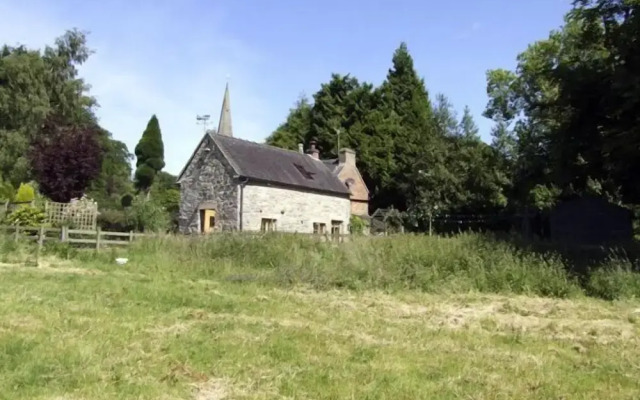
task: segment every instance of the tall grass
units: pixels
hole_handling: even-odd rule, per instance
[[[234,234],[201,237],[162,236],[137,242],[127,249],[104,250],[98,253],[90,251],[78,251],[59,244],[50,250],[66,258],[73,257],[105,269],[120,268],[145,274],[151,273],[156,279],[215,279],[233,281],[251,280],[260,284],[282,286],[307,285],[317,289],[344,288],[353,290],[378,289],[393,291],[410,289],[434,293],[451,293],[478,292],[512,294],[528,294],[562,298],[585,294],[606,299],[640,297],[640,274],[636,273],[628,260],[613,257],[600,267],[592,269],[587,277],[578,277],[571,273],[560,256],[551,252],[544,254],[520,250],[509,244],[476,234],[462,234],[452,237],[432,237],[417,235],[406,235],[391,237],[354,237],[348,242],[339,244],[323,242],[305,236],[273,234],[258,238]],[[118,256],[128,257],[131,261],[124,267],[115,266],[114,258]],[[12,249],[13,244],[5,239],[2,252]]]

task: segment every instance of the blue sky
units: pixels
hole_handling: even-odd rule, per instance
[[[480,116],[486,103],[485,71],[492,68],[513,68],[518,53],[562,24],[564,14],[570,7],[571,0],[461,0],[457,1],[409,0],[386,1],[312,0],[299,1],[111,0],[0,0],[0,43],[22,44],[40,48],[73,27],[89,32],[89,45],[95,52],[80,70],[101,106],[97,111],[102,125],[133,150],[151,115],[155,112],[160,122],[165,143],[166,171],[178,173],[201,137],[203,127],[196,124],[196,114],[211,114],[211,126],[217,125],[225,83],[229,75],[234,136],[261,142],[284,120],[291,106],[302,93],[311,96],[333,73],[350,73],[360,79],[377,85],[383,80],[391,63],[392,52],[405,40],[433,99],[438,92],[446,94],[460,113],[469,104],[484,139],[488,141],[491,122]]]

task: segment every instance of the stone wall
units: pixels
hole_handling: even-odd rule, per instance
[[[181,180],[181,197],[179,217],[179,228],[181,233],[196,233],[200,232],[199,206],[204,202],[215,204],[216,218],[215,230],[234,230],[238,228],[238,192],[237,183],[233,178],[234,174],[231,167],[210,138],[206,137],[201,143],[185,172]],[[204,151],[208,147],[210,151]]]
[[[347,234],[350,217],[350,199],[344,196],[305,192],[299,190],[263,185],[258,185],[250,183],[243,190],[242,224],[243,230],[252,231],[260,231],[263,218],[276,219],[276,231],[289,232],[313,233],[313,223],[322,223],[326,224],[326,232],[330,234],[332,221],[342,221],[341,234]]]

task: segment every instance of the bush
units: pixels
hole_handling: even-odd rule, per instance
[[[15,191],[13,187],[10,183],[5,181],[0,176],[0,203],[4,203],[8,201],[10,201],[9,202],[13,200],[15,196]]]
[[[591,271],[586,287],[586,291],[588,295],[602,298],[608,300],[616,300],[626,298],[640,298],[640,274],[633,271],[632,265],[628,262],[617,260],[613,260],[608,263]]]
[[[128,218],[126,212],[121,210],[113,209],[105,209],[100,212],[97,221],[98,225],[105,231],[114,231],[125,232],[130,231],[135,229],[133,222]]]
[[[365,232],[365,230],[369,227],[368,222],[364,219],[356,215],[352,215],[350,219],[351,233],[354,234],[361,234]]]
[[[121,201],[121,206],[124,208],[130,207],[132,205],[134,197],[130,194],[126,194],[122,196]]]
[[[29,184],[22,183],[19,188],[14,198],[14,203],[30,203],[34,201],[35,197],[35,191],[33,187]]]
[[[170,215],[158,202],[147,199],[143,196],[138,196],[134,201],[131,208],[127,210],[127,222],[137,230],[144,232],[165,232],[168,230],[170,223]]]
[[[9,225],[30,226],[39,226],[44,223],[45,219],[45,215],[43,211],[35,207],[27,206],[21,206],[12,212],[6,217],[6,221]]]

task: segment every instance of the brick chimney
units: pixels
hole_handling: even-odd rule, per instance
[[[356,154],[354,150],[347,148],[343,148],[339,150],[339,164],[343,165],[341,164],[351,165],[355,166],[356,162]]]
[[[304,145],[301,143],[298,144],[298,149],[299,153],[304,154]]]
[[[310,143],[310,147],[308,151],[309,155],[313,158],[319,160],[319,150],[316,146],[317,142],[315,140],[311,140]]]

